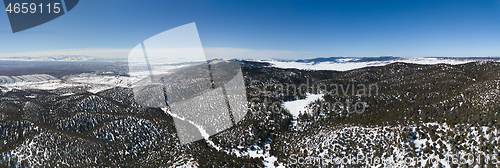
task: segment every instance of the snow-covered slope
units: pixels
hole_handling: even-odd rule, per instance
[[[115,58],[103,58],[91,56],[79,55],[57,55],[53,56],[42,56],[32,57],[28,56],[12,57],[0,57],[0,60],[17,61],[125,61],[125,59]]]
[[[50,75],[44,74],[25,75],[19,76],[0,76],[0,83],[2,92],[6,92],[15,89],[32,89],[51,90],[61,88],[76,87],[80,87],[90,92],[94,93],[115,87],[127,87],[131,86],[132,82],[136,81],[139,79],[124,76],[120,76],[116,75],[112,76],[106,75],[99,75],[88,73],[84,73],[82,74],[65,76],[59,79]],[[68,92],[63,94],[69,94]]]
[[[44,74],[33,74],[35,75],[30,75],[12,76],[0,76],[0,85],[16,83],[37,82],[44,82],[52,80],[58,80],[57,78],[50,75]]]

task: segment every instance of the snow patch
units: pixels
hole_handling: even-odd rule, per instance
[[[306,98],[304,99],[287,102],[284,102],[283,105],[286,109],[288,109],[293,116],[297,117],[301,112],[303,113],[307,110],[307,106],[314,101],[319,99],[322,100],[323,100],[323,94],[310,94],[308,93]]]

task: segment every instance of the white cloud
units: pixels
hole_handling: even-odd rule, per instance
[[[204,48],[204,52],[207,59],[219,58],[230,59],[236,58],[239,59],[268,59],[272,58],[291,59],[296,59],[301,57],[299,56],[306,54],[306,52],[300,52],[284,50],[257,50],[241,48],[216,48]],[[0,53],[0,57],[19,57],[26,56],[30,57],[47,56],[70,55],[82,55],[98,57],[107,58],[127,58],[129,53],[132,49],[118,49],[96,48],[82,48],[80,49],[67,49],[57,50],[35,51],[31,52],[9,53]]]
[[[57,50],[35,51],[31,52],[9,53],[0,53],[0,57],[21,57],[26,56],[30,57],[47,56],[70,55],[82,55],[98,57],[107,58],[126,58],[128,54],[130,51],[130,49],[98,49],[90,48],[92,49],[85,48],[81,48],[83,49],[67,49]]]
[[[301,55],[305,53],[306,52],[300,52],[284,50],[258,50],[239,48],[204,48],[205,54],[208,59],[215,58],[223,58],[230,59],[234,58],[243,59],[267,59],[271,58],[292,59],[296,59],[300,57]]]

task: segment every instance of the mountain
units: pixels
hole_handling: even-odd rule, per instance
[[[79,61],[77,62],[86,61],[126,61],[126,59],[118,58],[103,58],[90,56],[80,55],[58,55],[56,56],[44,56],[32,57],[28,56],[14,57],[0,57],[0,60],[19,61],[72,61],[74,62]]]
[[[15,82],[0,86],[10,88],[0,93],[0,146],[0,164],[13,167],[141,167],[343,167],[401,167],[405,164],[417,167],[495,167],[494,159],[498,159],[500,138],[500,100],[500,63],[482,60],[460,64],[418,64],[399,61],[378,66],[369,66],[345,71],[329,70],[318,70],[276,67],[273,61],[239,61],[245,82],[250,109],[238,124],[208,138],[183,145],[179,141],[172,117],[164,109],[145,107],[135,103],[132,89],[125,83],[119,82],[135,80],[118,74],[87,73],[64,76],[53,83],[56,87],[47,87],[50,83],[43,81]],[[301,104],[300,108],[288,109],[289,104]],[[43,83],[43,87],[36,87],[37,83]],[[298,109],[298,113],[290,111]]]

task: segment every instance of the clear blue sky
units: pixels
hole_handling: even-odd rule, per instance
[[[209,50],[226,49],[237,55],[241,53],[263,55],[267,57],[284,58],[288,57],[303,58],[341,56],[380,56],[384,55],[403,56],[500,56],[500,0],[467,1],[455,0],[446,1],[430,0],[365,0],[320,1],[266,0],[219,0],[215,1],[169,0],[81,0],[73,10],[54,20],[23,32],[12,34],[6,12],[0,12],[0,54],[11,53],[21,53],[67,49],[74,50],[110,49],[129,50],[142,41],[158,33],[187,23],[196,22],[203,47]],[[127,57],[119,54],[113,57]]]

